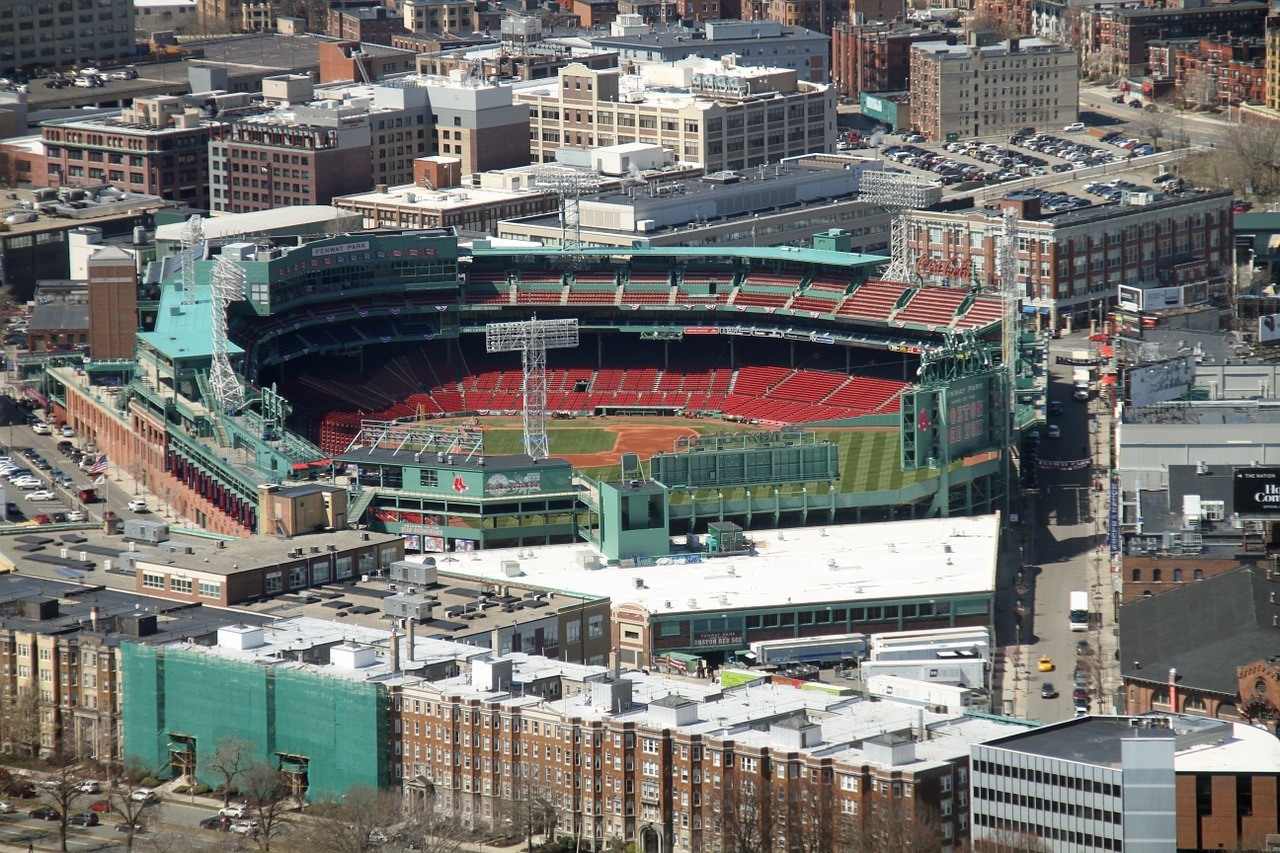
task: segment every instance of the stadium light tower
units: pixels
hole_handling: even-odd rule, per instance
[[[580,214],[580,200],[582,195],[595,191],[599,187],[601,180],[596,172],[584,172],[559,168],[535,170],[535,178],[537,185],[545,188],[556,194],[560,203],[561,248],[563,253],[571,253],[582,248]]]
[[[217,404],[219,413],[226,413],[242,405],[244,401],[244,388],[230,365],[228,350],[227,327],[227,310],[231,303],[243,299],[245,295],[244,272],[241,266],[226,256],[220,254],[213,270],[210,312],[212,339],[212,366],[210,380],[210,389]]]
[[[518,351],[522,352],[523,382],[523,428],[525,453],[534,458],[546,458],[550,455],[546,424],[546,349],[569,348],[579,346],[577,318],[539,320],[535,318],[525,321],[487,324],[486,329],[486,348],[489,353]]]
[[[891,281],[910,282],[915,271],[914,256],[908,237],[908,211],[929,206],[940,198],[940,186],[937,182],[927,181],[909,174],[884,171],[863,171],[860,177],[859,192],[861,200],[884,207],[891,215],[890,262],[882,274],[882,278]]]
[[[198,215],[192,215],[181,231],[182,252],[181,280],[183,291],[183,305],[194,305],[196,301],[195,294],[195,261],[203,259],[205,249],[204,240],[203,218]]]

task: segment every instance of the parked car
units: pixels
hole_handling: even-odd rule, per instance
[[[133,512],[147,512],[148,510],[147,505],[145,500],[137,498],[130,500],[127,505],[129,510]]]
[[[36,525],[47,525],[53,523],[52,516],[42,513],[35,516],[33,520]]]
[[[258,822],[253,820],[239,820],[233,822],[230,828],[232,832],[244,835],[256,835],[260,830],[260,826]]]
[[[115,828],[116,832],[128,833],[132,829],[133,834],[142,834],[146,832],[145,825],[139,822],[135,822],[131,825],[128,821],[116,823]]]
[[[89,827],[96,826],[100,823],[98,814],[91,811],[69,815],[68,824],[74,826],[80,826]]]
[[[46,489],[42,489],[33,491],[24,496],[24,500],[29,501],[47,501],[56,500],[56,496],[53,492]]]
[[[102,813],[113,811],[113,805],[107,800],[98,800],[91,803],[89,807],[91,811]]]
[[[52,431],[48,424],[41,421],[37,421],[31,425],[33,433],[40,435],[50,435]]]
[[[150,804],[158,803],[161,799],[154,790],[149,788],[140,788],[133,791],[130,796],[131,800],[138,802],[142,802]]]
[[[16,808],[12,802],[6,801],[0,801],[0,814],[12,814],[16,812]]]
[[[29,817],[36,819],[51,821],[61,821],[61,814],[57,809],[47,806],[43,806],[33,809],[27,813]]]
[[[214,830],[224,832],[229,831],[233,820],[224,816],[219,815],[203,819],[199,823],[200,828],[208,830]]]
[[[238,819],[245,819],[249,814],[249,807],[247,803],[243,803],[235,804],[233,803],[219,810],[218,814],[229,818]]]
[[[1066,125],[1063,129],[1064,132],[1079,132],[1085,130],[1085,123],[1077,121]]]
[[[75,431],[72,427],[68,425],[63,425],[59,431],[62,436],[66,438],[70,438],[75,436]]]
[[[74,510],[67,513],[67,521],[73,523],[78,523],[85,522],[87,517],[83,511],[78,510]]]

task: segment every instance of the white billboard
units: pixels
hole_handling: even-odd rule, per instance
[[[1272,343],[1280,339],[1280,314],[1270,314],[1259,317],[1258,326],[1258,337],[1257,339],[1259,343]]]
[[[1194,354],[1127,369],[1130,406],[1139,407],[1174,400],[1186,395],[1195,379],[1196,364]]]

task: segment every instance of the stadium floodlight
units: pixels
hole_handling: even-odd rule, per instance
[[[210,313],[212,340],[212,366],[210,380],[210,390],[217,404],[217,414],[228,413],[244,403],[244,387],[230,366],[227,335],[227,310],[230,303],[245,299],[245,274],[243,268],[225,255],[220,255],[216,262],[212,277]]]
[[[925,180],[910,174],[885,171],[862,171],[859,180],[859,195],[862,200],[885,208],[891,215],[890,262],[882,274],[884,280],[906,282],[910,281],[914,271],[914,253],[907,236],[909,221],[906,211],[927,207],[937,202],[941,195],[941,186],[938,182]]]
[[[563,253],[571,253],[582,248],[580,213],[580,199],[582,195],[594,192],[599,189],[601,182],[600,175],[593,171],[572,170],[561,167],[535,169],[534,174],[536,184],[557,194],[560,204],[561,248]]]
[[[182,250],[181,259],[181,281],[183,292],[183,305],[192,305],[196,304],[195,289],[195,261],[203,259],[205,250],[203,219],[200,215],[192,215],[181,231]]]
[[[526,321],[495,323],[486,325],[486,349],[489,353],[520,351],[522,355],[523,379],[523,428],[525,453],[534,458],[546,458],[550,455],[546,424],[546,349],[572,348],[579,345],[577,318],[538,320],[534,318]]]

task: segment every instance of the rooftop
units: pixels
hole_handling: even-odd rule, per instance
[[[548,189],[539,187],[527,189],[512,190],[471,187],[453,187],[437,190],[411,184],[390,187],[385,191],[374,191],[337,197],[333,200],[337,206],[374,205],[404,207],[427,210],[458,210],[478,205],[495,204],[534,197],[548,196],[552,192]]]
[[[854,600],[880,600],[926,595],[983,594],[993,592],[999,527],[997,515],[964,518],[934,519],[751,532],[754,542],[750,554],[689,561],[700,554],[679,551],[642,568],[577,568],[574,556],[587,545],[547,546],[529,550],[505,549],[477,551],[447,568],[452,573],[498,582],[513,581],[554,590],[567,590],[610,598],[615,605],[634,603],[655,614],[716,611]],[[516,561],[521,574],[509,578],[502,563]],[[786,577],[785,602],[777,587],[779,577]]]
[[[1052,49],[1073,50],[1068,46],[1040,38],[1022,38],[1016,40],[1016,44],[1011,46],[1010,42],[1002,42],[976,47],[966,44],[948,44],[943,41],[926,41],[913,44],[912,50],[943,58],[965,58],[970,56],[976,51],[984,57],[1035,52]]]
[[[194,303],[186,303],[179,287],[165,287],[162,291],[154,331],[138,333],[138,340],[172,361],[191,359],[208,359],[212,357],[211,316],[213,309],[209,278],[214,262],[199,262],[196,267],[197,280]],[[244,352],[240,346],[228,340],[228,354],[235,356]]]
[[[703,29],[676,27],[631,35],[595,37],[591,40],[593,44],[608,47],[672,47],[688,43],[692,47],[698,44],[730,45],[737,42],[757,42],[763,40],[782,39],[793,40],[802,39],[829,40],[829,36],[803,27],[785,27],[772,20],[756,21],[709,21]]]
[[[399,540],[397,535],[349,529],[340,529],[321,533],[290,537],[263,534],[200,545],[189,545],[190,554],[155,552],[138,559],[139,564],[166,567],[176,567],[199,573],[229,576],[238,573],[294,561],[287,555],[296,550],[309,548],[327,551],[331,546],[341,552],[363,545],[378,545]]]
[[[1246,566],[1129,603],[1123,608],[1119,625],[1121,674],[1124,679],[1164,684],[1172,668],[1177,670],[1179,683],[1193,689],[1234,697],[1239,693],[1236,667],[1270,658],[1279,650],[1273,619],[1280,611],[1271,598],[1280,590],[1280,583],[1271,579],[1269,569]]]
[[[633,254],[647,258],[695,259],[707,261],[721,255],[751,260],[772,261],[794,261],[798,263],[857,267],[882,263],[889,259],[882,256],[811,249],[787,246],[767,247],[728,247],[720,254],[712,247],[661,246],[632,249]],[[547,247],[529,248],[526,244],[509,245],[496,242],[473,245],[473,255],[485,257],[514,257],[540,255],[549,263],[564,252],[559,248]],[[572,256],[609,257],[619,254],[616,247],[580,248],[572,250]]]
[[[344,226],[359,227],[359,219],[347,212],[330,205],[299,205],[252,212],[202,218],[205,238],[211,240],[225,239],[246,234],[275,233],[290,227],[331,223],[337,234],[344,230]],[[161,225],[156,230],[156,241],[180,242],[182,229],[187,225],[185,220]]]

